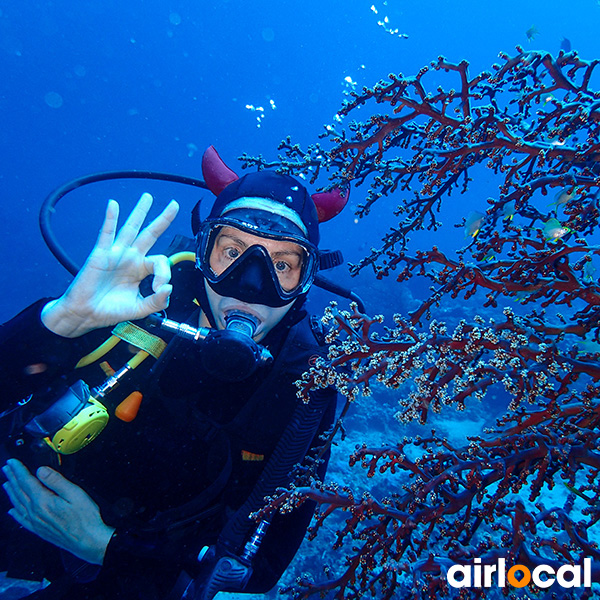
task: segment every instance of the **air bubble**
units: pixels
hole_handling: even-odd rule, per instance
[[[47,92],[44,97],[45,102],[49,107],[54,108],[60,108],[63,104],[63,98],[59,93],[55,92]]]

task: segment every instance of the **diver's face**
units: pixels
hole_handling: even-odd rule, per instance
[[[210,255],[209,264],[215,274],[219,275],[224,271],[251,246],[260,245],[266,249],[271,259],[281,287],[285,290],[292,290],[299,285],[302,270],[303,252],[301,247],[293,242],[263,238],[231,227],[224,227],[217,237]],[[247,312],[259,321],[254,337],[254,341],[259,341],[282,320],[293,304],[294,300],[281,307],[272,307],[260,304],[251,304],[232,298],[219,295],[205,281],[205,286],[210,307],[215,319],[218,329],[225,329],[226,325],[225,317],[232,311]],[[201,324],[207,325],[207,321]]]
[[[220,275],[251,246],[260,245],[266,249],[271,259],[280,284],[282,289],[289,292],[298,286],[301,276],[304,253],[301,247],[293,242],[273,239],[263,238],[232,227],[223,227],[217,237],[210,255],[209,263],[212,270],[216,275]]]

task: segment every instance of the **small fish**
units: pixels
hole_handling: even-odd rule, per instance
[[[543,229],[544,239],[549,242],[556,241],[561,238],[568,233],[573,231],[567,227],[563,227],[561,223],[555,218],[550,218],[544,225]]]
[[[600,344],[595,341],[586,339],[586,340],[577,343],[577,356],[580,357],[585,355],[594,354],[600,354]]]
[[[588,254],[588,259],[584,264],[582,268],[582,273],[584,282],[589,283],[595,282],[594,275],[596,270],[591,259],[591,255]]]
[[[594,499],[588,496],[567,483],[563,482],[563,484],[569,491],[585,500],[588,504],[592,505],[596,503],[594,503]]]
[[[571,51],[571,43],[569,39],[564,37],[561,39],[560,46],[560,50],[565,51],[563,52],[567,53]]]
[[[559,137],[555,137],[550,140],[550,144],[553,146],[563,146],[566,144],[566,140],[563,139]]]
[[[531,295],[531,292],[522,290],[524,291],[520,291],[513,294],[513,301],[518,303],[525,304],[525,300]]]
[[[575,197],[577,192],[576,188],[568,187],[558,191],[554,198],[554,202],[550,205],[557,206],[565,204],[571,200]]]
[[[503,219],[506,220],[512,220],[514,216],[515,212],[515,201],[513,201],[506,203],[503,207]]]
[[[532,25],[529,29],[527,29],[525,33],[528,40],[528,42],[530,42],[534,40],[536,36],[540,33],[536,26]]]
[[[467,218],[465,222],[465,237],[470,237],[475,238],[479,232],[483,223],[485,219],[485,215],[477,211],[472,211]]]

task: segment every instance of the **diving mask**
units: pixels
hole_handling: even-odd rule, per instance
[[[272,307],[284,306],[309,290],[318,268],[319,260],[318,250],[302,236],[301,232],[291,224],[284,228],[282,219],[273,226],[272,216],[269,221],[270,227],[259,226],[255,219],[244,222],[229,215],[222,218],[206,221],[201,226],[197,236],[196,264],[213,290],[219,295],[234,298],[249,304],[260,304]]]

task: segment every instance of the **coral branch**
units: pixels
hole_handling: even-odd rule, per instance
[[[597,431],[600,425],[600,285],[595,274],[600,258],[597,236],[600,216],[600,92],[590,89],[600,60],[584,61],[575,52],[552,54],[518,48],[515,56],[502,55],[492,70],[470,77],[468,62],[452,63],[441,56],[412,77],[393,75],[345,101],[336,120],[306,152],[286,139],[276,161],[244,157],[245,165],[269,166],[316,181],[326,173],[325,187],[367,186],[366,196],[356,215],[363,218],[393,196],[400,222],[383,236],[381,244],[349,269],[354,276],[368,266],[379,280],[393,275],[404,286],[415,276],[431,281],[431,292],[407,315],[396,314],[391,327],[382,319],[332,305],[322,318],[329,329],[329,356],[312,367],[297,384],[299,397],[309,402],[311,389],[334,385],[346,400],[339,423],[323,443],[329,446],[356,397],[397,389],[399,424],[429,423],[435,415],[485,402],[486,411],[498,415],[494,425],[459,446],[433,431],[426,437],[408,437],[387,445],[359,444],[349,460],[352,467],[362,466],[367,479],[380,481],[383,497],[314,481],[304,469],[302,482],[270,499],[265,511],[290,510],[309,499],[319,505],[311,537],[335,523],[335,548],[346,553],[346,562],[329,569],[329,580],[317,584],[303,578],[291,591],[297,599],[318,594],[348,600],[370,597],[435,598],[452,596],[446,572],[454,565],[495,565],[499,559],[533,569],[539,565],[583,564],[584,558],[593,558],[592,581],[600,582],[597,524],[600,520],[600,456]],[[455,247],[412,248],[411,233],[442,228],[440,210],[469,189],[473,176],[485,169],[497,188],[483,210],[456,223],[466,234]],[[427,87],[432,75],[454,79],[455,87]],[[590,588],[559,591],[562,598],[590,598]],[[485,597],[482,586],[456,592],[456,597]],[[363,120],[343,124],[359,113]]]

